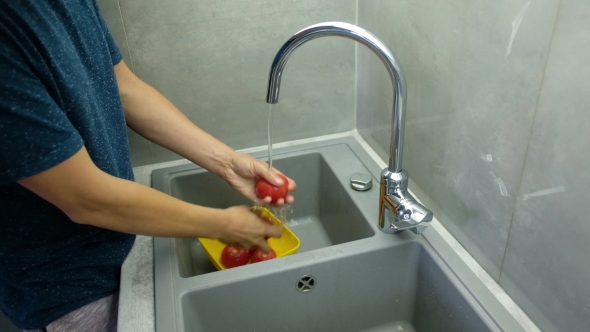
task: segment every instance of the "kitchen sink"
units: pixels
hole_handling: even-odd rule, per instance
[[[435,230],[427,229],[421,236],[406,231],[396,234],[385,234],[377,229],[379,187],[377,182],[369,191],[359,192],[350,187],[350,176],[355,173],[369,174],[376,183],[381,171],[377,164],[352,136],[291,146],[275,150],[274,166],[297,181],[298,187],[290,214],[285,222],[301,241],[301,247],[295,255],[217,272],[196,239],[154,238],[155,307],[157,331],[455,331],[524,331],[521,327]],[[234,191],[223,181],[195,165],[184,165],[156,170],[152,174],[152,186],[177,198],[196,204],[219,208],[250,203]],[[252,154],[263,160],[266,152]]]
[[[340,167],[337,162],[331,164],[325,159],[337,156],[324,156],[316,151],[302,154],[277,156],[272,165],[295,180],[298,185],[296,196],[297,201],[295,205],[289,208],[289,217],[286,224],[297,236],[301,242],[299,253],[374,236],[374,231],[354,203],[347,187],[342,184],[351,174],[335,170]],[[163,187],[166,192],[187,202],[215,208],[226,208],[231,206],[252,204],[248,200],[234,190],[222,179],[202,169],[191,165],[180,167],[174,170],[159,170],[154,172],[154,177],[162,173],[167,180]],[[217,271],[197,239],[175,239],[175,246],[178,262],[180,277],[189,277]],[[357,160],[355,165],[347,165],[357,171],[363,171],[369,175],[368,170]],[[335,153],[350,151],[344,145],[333,149]]]
[[[182,310],[182,323],[186,331],[386,331],[490,331],[489,322],[478,312],[477,307],[452,281],[451,277],[436,263],[432,255],[420,243],[409,243],[404,245],[379,249],[374,251],[281,271],[260,277],[253,276],[246,279],[209,288],[187,292],[181,296]]]

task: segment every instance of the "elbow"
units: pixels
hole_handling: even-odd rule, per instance
[[[60,210],[68,216],[70,220],[78,224],[84,225],[88,225],[99,226],[101,217],[100,216],[103,210],[95,203],[91,201],[85,200],[75,200]]]
[[[89,222],[90,218],[85,214],[80,212],[65,212],[65,213],[69,218],[72,221],[78,224],[83,225],[90,225],[91,223]]]

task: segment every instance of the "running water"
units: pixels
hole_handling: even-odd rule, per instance
[[[285,225],[288,221],[288,215],[292,210],[291,206],[288,204],[284,204],[283,206],[279,207],[275,207],[271,209],[271,212]]]
[[[272,168],[272,131],[273,117],[273,113],[272,108],[273,110],[273,104],[269,104],[268,121],[268,153],[269,169]]]
[[[268,121],[268,159],[269,169],[273,167],[272,144],[273,141],[272,136],[273,114],[273,104],[269,104]],[[271,211],[281,222],[286,223],[288,220],[288,213],[292,210],[290,205],[286,204],[280,207],[272,208]]]

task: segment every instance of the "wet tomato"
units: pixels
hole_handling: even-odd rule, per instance
[[[244,248],[228,245],[222,250],[221,257],[221,261],[224,266],[228,268],[231,268],[239,266],[246,265],[250,259],[250,254],[249,250]]]
[[[256,249],[253,253],[251,259],[251,263],[255,263],[268,260],[273,259],[277,257],[275,251],[271,249],[271,251],[267,254],[265,254],[262,250],[258,249]]]
[[[279,175],[283,181],[283,185],[279,186],[276,186],[270,183],[263,179],[258,180],[256,187],[256,193],[258,197],[262,199],[268,196],[270,196],[272,200],[271,202],[273,203],[277,202],[280,198],[285,198],[288,193],[288,179],[284,175],[280,174]]]

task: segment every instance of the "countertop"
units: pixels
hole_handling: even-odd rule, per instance
[[[154,293],[153,258],[153,237],[137,236],[134,246],[122,267],[118,325],[118,332],[155,332]],[[447,242],[469,267],[523,327],[527,331],[536,332],[540,330],[518,306],[446,229],[436,218],[432,222],[430,227],[434,228]],[[380,166],[386,167],[386,164],[377,154],[362,138],[357,131],[348,132],[276,144],[272,147],[285,147],[305,143],[321,141],[346,136],[352,136],[358,141]],[[146,186],[151,186],[151,172],[156,169],[191,163],[187,160],[178,160],[169,162],[138,167],[134,168],[135,181]],[[250,153],[265,150],[267,146],[262,146],[239,151],[243,153]],[[420,198],[419,194],[414,196]]]

